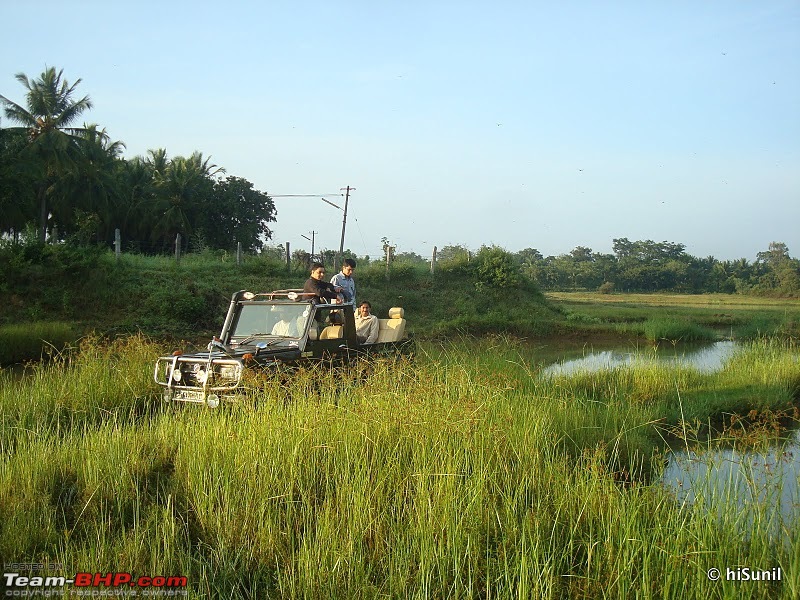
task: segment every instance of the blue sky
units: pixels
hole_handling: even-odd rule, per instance
[[[353,185],[345,245],[360,255],[379,256],[384,235],[401,250],[429,256],[434,246],[497,244],[513,251],[532,246],[546,255],[565,253],[579,245],[610,253],[613,238],[681,242],[692,255],[752,259],[772,241],[786,242],[793,256],[800,256],[800,1],[657,2],[413,1],[392,4],[375,2],[147,2],[3,2],[4,35],[0,39],[0,93],[19,102],[25,99],[15,73],[36,77],[48,66],[60,68],[95,104],[85,118],[127,145],[126,158],[163,146],[171,157],[199,150],[219,166],[270,194],[328,194]],[[301,235],[316,231],[317,247],[338,249],[342,214],[319,199],[275,198],[278,214],[273,241],[309,249]]]

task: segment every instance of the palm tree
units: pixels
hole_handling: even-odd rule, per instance
[[[128,161],[120,161],[118,174],[119,180],[119,188],[122,192],[111,219],[114,226],[120,228],[124,239],[139,243],[149,237],[150,233],[149,221],[152,220],[148,209],[152,208],[152,199],[155,193],[154,172],[153,165],[142,157],[138,156]]]
[[[58,214],[55,206],[53,212],[54,219],[63,224],[65,233],[74,228],[83,229],[83,224],[75,222],[77,212],[82,211],[84,215],[94,215],[101,226],[103,235],[107,237],[114,226],[110,221],[115,208],[118,203],[121,192],[119,173],[122,153],[125,147],[124,143],[118,141],[112,142],[105,129],[100,129],[94,124],[84,125],[84,130],[78,135],[82,157],[80,169],[70,173],[65,177],[64,184],[65,192],[72,201],[68,209]]]
[[[8,233],[12,235],[14,240],[18,240],[21,231],[36,218],[35,200],[33,196],[30,176],[25,169],[21,169],[16,159],[26,142],[25,138],[6,129],[0,128],[0,234]]]
[[[187,238],[195,230],[201,205],[213,195],[213,177],[226,171],[222,168],[210,163],[210,158],[203,159],[202,153],[196,151],[188,158],[178,156],[168,162],[165,150],[161,149],[149,152],[154,171],[154,179],[155,193],[149,208],[149,213],[153,219],[151,236],[154,241],[160,239],[164,245],[178,232]]]
[[[69,127],[82,113],[92,107],[89,96],[76,100],[72,99],[80,79],[72,85],[62,78],[63,70],[57,72],[52,66],[43,72],[38,80],[29,80],[26,75],[19,73],[15,77],[26,89],[27,109],[0,94],[0,101],[4,106],[6,117],[21,125],[11,130],[23,131],[27,134],[28,142],[20,157],[36,164],[39,170],[36,190],[40,213],[39,240],[45,242],[51,201],[55,201],[58,183],[64,173],[74,170],[78,156],[78,136],[86,129]]]

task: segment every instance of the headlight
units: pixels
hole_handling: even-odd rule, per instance
[[[205,384],[207,379],[208,379],[208,373],[204,370],[201,369],[196,372],[196,377],[199,383],[204,384]]]
[[[234,380],[237,378],[237,368],[232,365],[224,365],[219,368],[219,377],[223,379]]]
[[[180,370],[177,368],[175,369],[174,369],[172,373],[172,377],[176,382],[180,382],[182,378],[182,374]]]

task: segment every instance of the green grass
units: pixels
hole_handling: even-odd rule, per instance
[[[32,360],[39,360],[62,350],[69,344],[76,340],[77,334],[72,324],[63,322],[37,322],[35,323],[0,325],[0,366]]]
[[[718,337],[714,331],[706,327],[684,320],[673,318],[657,318],[650,318],[643,323],[643,329],[646,339],[652,342],[658,342],[665,341],[674,343],[684,342],[712,341]]]
[[[611,331],[623,336],[642,337],[649,339],[679,339],[683,333],[690,338],[709,339],[712,334],[740,340],[747,340],[765,336],[800,339],[800,300],[719,294],[614,294],[554,292],[545,295],[557,308],[564,310],[571,328],[591,336]]]
[[[186,575],[193,597],[422,598],[603,598],[796,597],[800,588],[800,539],[789,531],[784,544],[775,544],[766,516],[748,525],[749,543],[744,544],[740,513],[721,500],[710,507],[681,505],[656,482],[668,428],[744,410],[781,411],[793,406],[800,373],[796,345],[763,341],[745,347],[720,374],[646,362],[600,374],[542,377],[521,343],[512,337],[494,337],[470,343],[422,344],[415,363],[379,364],[366,383],[335,386],[326,370],[298,375],[291,398],[269,388],[256,396],[257,405],[213,411],[197,406],[163,406],[151,378],[153,358],[164,350],[144,337],[132,337],[105,344],[90,339],[62,363],[38,366],[30,378],[0,380],[0,556],[17,562],[48,560],[64,564],[64,573],[91,571]],[[784,568],[784,582],[776,585],[708,581],[707,568],[742,565]],[[749,401],[727,395],[727,390],[753,386]]]
[[[284,265],[262,256],[247,256],[239,266],[233,257],[220,252],[186,255],[178,265],[172,258],[123,254],[118,262],[112,253],[94,253],[84,250],[90,256],[70,270],[60,262],[0,266],[0,276],[5,275],[9,283],[0,284],[0,300],[7,309],[0,318],[9,322],[36,322],[45,319],[69,321],[82,331],[114,335],[142,332],[152,336],[196,339],[218,333],[233,293],[239,290],[263,291],[302,287],[309,273],[301,269],[287,273]],[[562,318],[528,280],[522,280],[504,289],[483,285],[474,272],[467,270],[453,272],[442,269],[434,275],[401,263],[391,268],[388,280],[381,264],[364,265],[356,270],[358,299],[371,301],[374,314],[386,318],[391,307],[403,306],[410,329],[422,336],[449,335],[456,331],[474,333],[505,331],[528,335],[548,335]]]
[[[737,295],[550,293],[546,298],[524,277],[511,277],[490,249],[485,265],[477,259],[440,268],[433,275],[424,268],[400,262],[393,264],[388,274],[383,263],[361,264],[356,271],[358,298],[370,300],[376,315],[385,316],[393,305],[405,307],[410,329],[419,337],[446,337],[458,333],[505,333],[537,338],[566,336],[669,339],[708,338],[710,329],[718,336],[749,340],[765,335],[797,339],[800,335],[800,300],[760,298]],[[303,268],[287,272],[284,264],[264,256],[245,256],[239,266],[232,254],[218,251],[185,255],[177,265],[172,257],[123,254],[119,260],[102,249],[53,246],[4,249],[7,261],[0,261],[0,301],[5,309],[0,316],[0,324],[50,322],[71,322],[79,334],[95,331],[111,336],[141,332],[162,338],[205,339],[219,332],[231,295],[242,288],[258,291],[301,287],[308,275]],[[661,332],[655,324],[674,323]]]

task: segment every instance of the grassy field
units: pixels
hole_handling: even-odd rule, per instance
[[[647,362],[600,374],[542,377],[520,343],[509,337],[487,338],[472,345],[423,343],[416,363],[380,365],[365,383],[334,385],[325,369],[299,375],[289,398],[270,388],[255,396],[256,405],[212,411],[202,407],[163,406],[151,378],[153,358],[166,349],[138,335],[109,343],[87,338],[66,362],[38,365],[25,379],[0,379],[0,556],[7,562],[55,562],[64,566],[53,576],[83,571],[129,571],[137,575],[180,575],[188,577],[191,598],[796,598],[800,593],[800,539],[797,527],[787,528],[776,544],[770,507],[753,507],[751,523],[720,497],[707,506],[682,505],[657,482],[670,439],[698,436],[710,426],[731,443],[755,446],[776,434],[771,423],[792,421],[800,389],[799,349],[790,342],[762,340],[745,346],[719,374]],[[709,581],[708,568],[782,568],[781,583]],[[754,439],[736,434],[743,425],[730,415],[747,415]]]
[[[84,250],[83,261],[59,262],[57,252],[48,262],[0,265],[0,346],[6,346],[11,359],[0,353],[0,364],[40,358],[40,348],[10,342],[19,338],[11,326],[53,322],[69,324],[77,335],[94,332],[111,337],[139,332],[162,339],[207,339],[218,334],[232,295],[239,290],[264,291],[301,287],[310,274],[301,267],[288,272],[285,265],[263,256],[247,256],[239,266],[230,255],[210,252],[185,256],[178,265],[170,257],[124,254],[118,262],[111,253]],[[436,274],[398,264],[387,274],[381,262],[359,266],[356,273],[358,299],[371,301],[374,313],[384,319],[392,306],[403,306],[411,329],[422,335],[434,336],[466,331],[475,334],[503,331],[537,337],[551,334],[564,317],[553,309],[530,281],[521,279],[500,289],[490,283],[492,274],[482,274],[475,269],[439,270]]]
[[[624,335],[639,335],[656,342],[660,339],[691,341],[721,337],[737,339],[750,339],[765,335],[800,338],[800,299],[787,299],[721,294],[688,295],[682,294],[602,294],[594,292],[555,292],[545,294],[551,302],[565,312],[567,321],[577,330],[592,331],[614,331]]]

